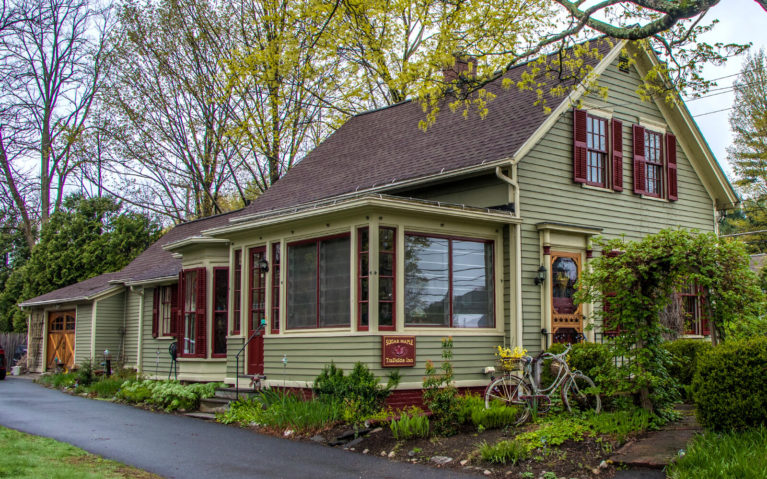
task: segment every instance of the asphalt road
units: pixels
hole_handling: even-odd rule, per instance
[[[13,429],[66,442],[98,455],[140,468],[168,478],[351,478],[434,479],[465,478],[473,476],[423,466],[394,462],[378,457],[352,453],[318,444],[293,441],[262,435],[234,427],[206,422],[186,417],[150,412],[128,406],[72,396],[44,388],[25,379],[10,377],[0,383],[0,424]]]

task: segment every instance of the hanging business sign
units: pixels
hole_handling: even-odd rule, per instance
[[[415,366],[415,344],[416,340],[414,336],[382,336],[382,367],[411,367]]]

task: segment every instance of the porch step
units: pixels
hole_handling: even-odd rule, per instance
[[[215,419],[215,414],[202,412],[191,412],[185,414],[186,416],[207,421],[214,421]]]
[[[217,398],[228,399],[233,401],[237,399],[237,389],[233,387],[225,387],[219,388],[215,391],[215,397]],[[240,399],[245,398],[252,398],[258,395],[258,390],[254,390],[249,387],[239,387],[239,395]]]
[[[204,413],[214,413],[225,412],[229,408],[229,404],[231,400],[228,398],[212,397],[210,398],[201,399],[200,402],[199,412]]]

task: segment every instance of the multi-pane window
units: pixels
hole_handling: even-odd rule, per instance
[[[663,136],[659,133],[645,130],[645,179],[645,195],[662,197],[663,175],[663,153],[662,142]]]
[[[316,328],[349,325],[350,271],[350,235],[343,235],[289,244],[287,250],[287,329]]]
[[[607,161],[608,155],[607,150],[608,146],[607,135],[607,120],[589,115],[587,115],[587,172],[586,183],[596,186],[607,187]]]
[[[394,228],[383,227],[379,229],[379,247],[378,288],[379,292],[378,299],[378,318],[379,330],[393,330],[395,326],[395,318],[394,314],[395,308],[395,271],[396,259],[395,255],[396,231]]]
[[[369,276],[370,271],[369,260],[369,252],[370,248],[369,235],[369,229],[366,227],[358,229],[358,252],[357,256],[358,262],[358,330],[365,331],[369,329],[369,287],[370,289]]]
[[[173,303],[173,291],[177,286],[164,286],[155,291],[159,292],[158,305],[158,312],[159,330],[163,336],[169,336],[171,333],[172,315]]]
[[[688,284],[682,290],[677,293],[684,322],[683,329],[685,334],[700,335],[709,335],[708,322],[705,317],[703,309],[703,294],[699,287],[693,284]]]
[[[241,314],[241,301],[242,279],[242,250],[238,249],[234,253],[233,304],[232,333],[235,334],[239,334],[240,330]]]
[[[494,326],[494,288],[493,243],[489,241],[480,241],[412,234],[406,234],[404,255],[405,269],[405,326],[434,326],[468,328],[486,328]]]
[[[395,255],[396,229],[389,227],[379,227],[378,244],[378,323],[379,330],[395,330],[395,288],[396,282],[395,271],[396,259]],[[369,326],[369,305],[370,301],[369,264],[370,245],[369,230],[367,227],[358,229],[358,283],[359,295],[358,306],[359,310],[358,323],[358,330],[367,330]]]
[[[272,313],[271,320],[271,327],[272,333],[279,333],[280,303],[280,281],[281,257],[280,244],[275,242],[272,246],[272,265],[271,272],[272,278],[271,309]]]
[[[257,330],[261,327],[262,321],[266,319],[266,272],[261,269],[261,263],[266,260],[266,249],[262,247],[250,249],[250,260],[249,265],[250,269],[249,280],[249,320],[248,329],[249,333]]]
[[[197,315],[198,283],[197,276],[199,271],[193,270],[183,272],[183,337],[182,354],[189,355],[193,355],[197,354],[198,345],[197,344]]]
[[[214,303],[213,320],[213,344],[212,357],[226,357],[226,339],[228,319],[228,297],[229,269],[225,267],[214,268],[214,284],[213,299]]]

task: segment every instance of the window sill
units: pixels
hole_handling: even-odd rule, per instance
[[[581,187],[585,189],[593,190],[608,193],[621,193],[609,188],[600,186],[590,185],[585,183],[581,183]]]
[[[192,358],[180,357],[176,359],[179,362],[226,362],[227,358],[226,357],[218,358]]]
[[[158,340],[173,340],[177,339],[173,336],[157,336],[159,337],[154,337],[151,339]]]
[[[670,203],[667,199],[659,197],[642,194],[642,195],[639,196],[643,199],[644,199],[661,202],[666,203]]]

